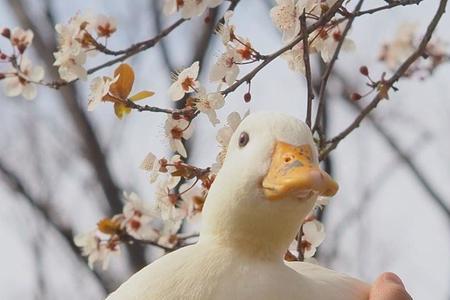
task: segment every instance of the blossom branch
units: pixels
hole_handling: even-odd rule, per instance
[[[140,112],[146,111],[153,112],[169,114],[174,115],[195,115],[195,109],[190,107],[188,107],[181,109],[170,109],[162,108],[146,105],[141,105],[137,104],[129,99],[127,99],[126,102],[126,106],[130,108],[135,109]]]
[[[428,26],[424,36],[416,50],[404,61],[393,75],[387,80],[383,82],[383,87],[379,90],[370,103],[366,106],[349,126],[339,134],[327,142],[327,146],[320,154],[320,160],[323,160],[330,152],[336,148],[338,144],[354,130],[358,128],[363,119],[373,110],[386,95],[387,91],[392,87],[394,83],[398,81],[414,62],[425,53],[426,47],[433,33],[445,11],[448,0],[441,0],[434,16]]]
[[[163,250],[167,253],[172,252],[180,248],[190,245],[190,243],[186,243],[186,240],[197,237],[200,235],[198,233],[194,233],[186,236],[176,236],[177,240],[176,244],[172,247],[168,247],[160,244],[156,241],[151,240],[137,239],[127,234],[121,237],[122,242],[133,243],[138,243],[146,245],[148,245],[159,248]]]
[[[326,67],[324,72],[322,78],[319,89],[318,102],[319,102],[314,125],[313,132],[318,132],[320,140],[320,146],[323,146],[324,139],[323,134],[323,119],[325,104],[325,94],[327,83],[336,61],[342,48],[342,46],[356,16],[353,15],[349,17],[348,22],[345,27],[332,57],[330,61]],[[364,0],[360,0],[356,6],[353,12],[358,12],[362,5]]]
[[[296,45],[303,40],[303,35],[300,35],[291,42],[286,45],[273,53],[262,58],[262,62],[251,71],[244,76],[226,89],[221,92],[225,96],[234,91],[240,86],[244,83],[249,82],[253,79],[259,71],[269,64],[275,59],[281,55],[285,52],[291,49]],[[309,34],[315,30],[329,22],[335,14],[345,0],[338,0],[333,6],[329,8],[327,12],[316,22],[309,27],[306,31],[307,34]]]

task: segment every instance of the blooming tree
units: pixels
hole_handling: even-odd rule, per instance
[[[269,12],[273,25],[281,34],[278,50],[264,54],[252,41],[251,37],[241,36],[239,24],[233,21],[233,13],[240,0],[219,0],[187,1],[165,0],[163,10],[165,15],[179,15],[179,19],[153,37],[121,50],[111,50],[107,42],[114,37],[120,25],[110,16],[78,12],[66,22],[55,26],[58,45],[53,64],[57,68],[60,79],[51,81],[45,79],[43,68],[33,64],[26,52],[33,45],[33,31],[29,29],[2,27],[1,37],[9,42],[11,47],[0,51],[0,79],[3,83],[5,95],[12,97],[21,95],[28,101],[36,97],[38,86],[57,89],[72,85],[76,80],[89,81],[84,88],[89,91],[84,106],[87,111],[92,111],[100,105],[113,107],[117,119],[132,118],[131,112],[165,113],[164,135],[174,153],[172,157],[157,157],[150,148],[147,156],[142,158],[141,171],[147,174],[150,184],[155,185],[155,199],[141,199],[136,193],[123,191],[124,206],[121,210],[98,221],[97,226],[88,232],[75,236],[74,241],[92,269],[95,262],[101,262],[104,269],[112,255],[120,254],[122,245],[141,244],[162,249],[166,253],[195,242],[199,233],[184,231],[185,224],[194,224],[198,221],[209,190],[223,162],[231,135],[246,115],[233,112],[223,121],[218,118],[216,111],[227,105],[227,97],[241,86],[247,86],[247,92],[242,95],[245,102],[252,101],[251,83],[258,80],[258,72],[277,59],[286,61],[286,72],[296,72],[307,82],[307,96],[304,104],[307,112],[305,122],[312,130],[322,161],[383,101],[394,97],[397,81],[415,77],[426,79],[449,58],[445,43],[432,35],[446,8],[447,0],[435,1],[438,7],[425,32],[421,34],[413,24],[402,24],[391,40],[380,46],[379,60],[384,63],[385,71],[381,73],[371,72],[367,66],[354,65],[366,83],[366,91],[348,91],[346,97],[361,109],[357,117],[340,133],[332,138],[327,136],[324,117],[329,78],[342,51],[356,51],[360,46],[351,40],[351,29],[357,25],[359,17],[417,4],[423,1],[391,0],[366,9],[362,0],[276,0]],[[213,28],[222,48],[214,63],[207,72],[208,83],[200,80],[201,61],[197,61],[173,74],[172,83],[166,91],[156,90],[132,92],[135,78],[140,78],[127,58],[144,54],[183,24],[203,16],[205,23]],[[327,203],[327,199],[321,198],[303,224],[285,256],[287,260],[313,260],[317,248],[325,238],[325,229],[320,220],[321,211]],[[197,117],[202,114],[206,115],[211,125],[217,129],[216,141],[219,147],[216,162],[210,166],[195,166],[189,163],[190,154],[186,144],[199,124]],[[152,106],[142,101],[152,96],[167,99],[167,107]],[[94,56],[103,58],[105,63],[89,68],[87,64]],[[210,18],[211,11],[225,11],[218,22]],[[319,59],[324,70],[316,69],[311,59]],[[101,73],[108,66],[115,66],[113,74]],[[313,75],[320,72],[322,77],[313,85]],[[244,65],[250,70],[246,73],[242,71]],[[177,108],[172,108],[171,101],[177,103]]]

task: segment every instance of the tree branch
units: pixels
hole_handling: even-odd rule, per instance
[[[368,14],[372,14],[380,11],[385,10],[391,9],[395,7],[402,6],[414,5],[418,5],[424,0],[409,0],[407,1],[392,1],[389,4],[371,9],[370,9],[363,11],[356,11],[351,13],[347,11],[343,10],[345,11],[339,12],[344,16],[348,17],[350,16],[354,16],[356,17]]]
[[[303,34],[303,57],[305,68],[305,74],[307,86],[307,106],[306,123],[310,129],[311,127],[312,103],[314,98],[314,94],[312,84],[312,78],[310,62],[309,47],[309,36],[307,31],[306,18],[306,14],[305,9],[300,17],[301,27],[301,31]]]
[[[421,41],[417,49],[407,58],[390,78],[383,83],[386,89],[390,89],[408,69],[425,51],[425,49],[433,33],[446,9],[447,0],[441,0],[434,16],[428,26],[424,36]],[[361,112],[351,124],[343,131],[328,142],[328,146],[320,154],[320,159],[323,160],[330,152],[336,148],[338,144],[354,130],[358,128],[363,119],[375,108],[383,98],[382,91],[379,91],[372,100]]]

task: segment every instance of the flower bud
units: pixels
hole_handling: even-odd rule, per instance
[[[351,96],[351,100],[356,101],[360,100],[362,97],[359,93],[352,93]]]
[[[4,37],[9,39],[11,36],[11,32],[9,28],[3,28],[1,33],[2,37],[3,35]]]
[[[18,49],[20,54],[23,54],[24,53],[26,49],[26,45],[22,44],[21,44],[17,46]]]
[[[248,92],[244,94],[244,101],[247,103],[251,101],[251,96],[250,92]]]
[[[359,70],[362,75],[367,76],[368,76],[369,72],[368,68],[366,67],[368,66],[361,66]]]

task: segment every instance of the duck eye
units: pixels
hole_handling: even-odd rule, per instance
[[[239,140],[239,146],[242,147],[246,146],[249,141],[249,137],[248,133],[244,132],[243,131],[240,135]]]

